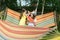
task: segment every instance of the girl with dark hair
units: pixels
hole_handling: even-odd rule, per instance
[[[35,21],[35,16],[30,12],[28,10],[28,14],[27,18],[28,22],[27,21],[28,26],[30,26],[34,27],[35,26],[35,22],[34,19]]]

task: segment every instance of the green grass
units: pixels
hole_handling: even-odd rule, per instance
[[[55,30],[51,32],[45,36],[41,39],[39,40],[49,40],[54,38],[58,36],[60,36],[60,32],[59,34],[58,30]]]

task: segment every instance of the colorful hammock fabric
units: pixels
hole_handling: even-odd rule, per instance
[[[54,16],[53,12],[41,15],[34,17],[37,19],[37,23],[36,27],[31,27],[25,26],[27,27],[21,26],[18,25],[20,18],[20,13],[14,11],[10,9],[7,9],[7,16],[6,20],[0,20],[0,34],[1,40],[36,40],[36,39],[41,37],[41,36],[50,30],[50,28],[48,27],[55,26],[56,25],[54,21]]]
[[[55,20],[54,13],[52,12],[48,13],[42,15],[36,16],[37,21],[37,25],[35,26],[45,27],[43,26],[50,27],[52,26],[55,25],[55,21],[54,18]]]
[[[10,9],[7,9],[7,16],[6,20],[13,23],[17,25],[19,24],[20,17],[20,13],[17,12]]]
[[[1,32],[5,35],[2,36],[6,35],[4,36],[10,37],[16,39],[21,39],[21,38],[25,39],[28,38],[26,39],[31,38],[36,38],[40,36],[40,35],[45,33],[46,32],[50,30],[49,28],[38,28],[34,27],[36,28],[32,27],[28,27],[20,26],[20,27],[11,23],[7,22],[9,21],[4,21],[0,20],[0,28]],[[11,24],[12,24],[12,25],[11,26]]]
[[[54,18],[55,20],[54,16],[54,12],[49,12],[51,13],[42,14],[44,15],[39,15],[35,17],[37,19],[36,26],[37,27],[50,27],[54,25],[55,25],[55,23]],[[10,22],[18,25],[19,23],[20,17],[20,13],[17,12],[10,9],[7,9],[7,16],[6,20]],[[30,21],[31,21],[31,20],[30,19]]]

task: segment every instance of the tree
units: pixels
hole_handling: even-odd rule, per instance
[[[43,1],[42,8],[42,13],[41,14],[45,13],[44,12],[45,2],[45,0],[41,0]]]
[[[55,10],[55,8],[59,9],[57,10],[57,12],[60,8],[58,1],[59,0],[39,0],[38,11],[39,13],[40,11],[43,15],[43,12],[45,13],[50,12]],[[16,1],[18,0],[11,0],[13,1],[9,0],[6,0],[7,7],[8,7],[14,10],[19,10],[17,9],[21,10],[20,9],[24,8],[31,11],[35,9],[36,9],[37,0],[23,0],[26,2],[25,5],[26,6],[22,6],[21,2],[23,1],[20,0],[20,4],[19,2],[20,6],[18,6]],[[43,5],[43,6],[42,7],[42,5]],[[56,5],[57,5],[58,6],[56,6]],[[43,8],[43,11],[42,10]]]

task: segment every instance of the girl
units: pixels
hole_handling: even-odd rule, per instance
[[[19,25],[26,25],[25,21],[26,23],[26,9],[23,13],[23,14],[20,20]]]
[[[34,19],[34,15],[30,12],[28,10],[28,14],[27,18],[28,22],[27,21],[28,26],[30,26],[34,27],[35,25]]]

